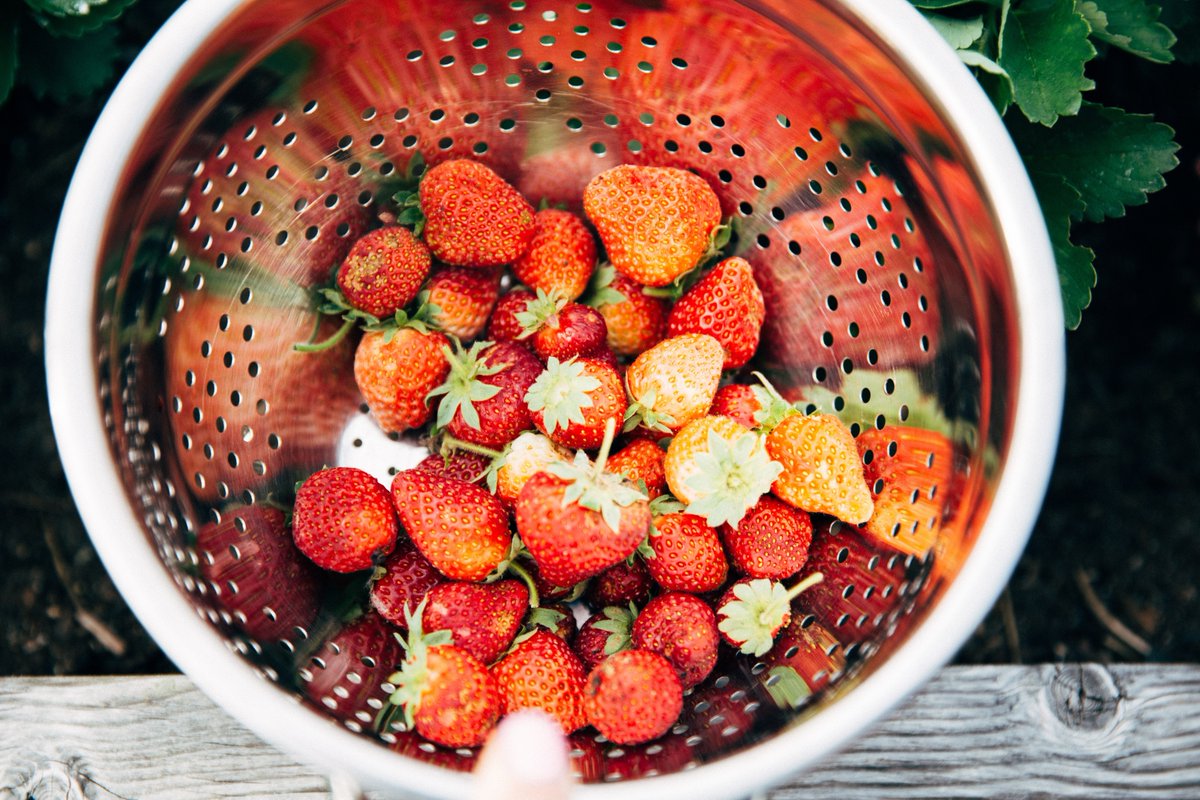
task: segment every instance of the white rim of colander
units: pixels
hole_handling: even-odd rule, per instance
[[[263,739],[322,769],[344,772],[364,785],[440,797],[465,797],[470,777],[392,754],[374,743],[316,717],[283,690],[266,686],[253,667],[221,642],[173,583],[150,547],[129,546],[130,537],[144,536],[115,469],[97,468],[97,461],[111,458],[105,423],[95,399],[98,375],[92,346],[81,346],[79,338],[94,335],[95,283],[105,224],[112,209],[106,188],[116,185],[144,128],[129,121],[146,121],[180,69],[243,0],[189,0],[173,15],[139,55],[107,103],[85,147],[65,201],[51,262],[46,311],[47,380],[54,431],[70,487],[97,551],[128,604],[164,651],[207,695]],[[1049,479],[1059,432],[1065,376],[1064,332],[1054,258],[1033,190],[1007,132],[978,84],[940,37],[905,0],[839,0],[843,9],[896,51],[910,76],[930,89],[986,185],[1014,271],[1016,313],[1020,329],[1018,391],[1009,460],[1022,468],[1005,470],[996,488],[986,522],[960,572],[919,628],[870,675],[814,718],[710,765],[653,779],[577,787],[577,797],[593,800],[620,796],[623,800],[744,796],[778,781],[840,748],[904,699],[950,660],[997,599],[1028,540]]]

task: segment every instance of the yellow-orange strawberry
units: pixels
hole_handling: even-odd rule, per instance
[[[596,248],[593,236],[579,217],[571,212],[552,208],[538,210],[534,216],[535,233],[527,251],[512,264],[513,273],[521,282],[534,289],[556,294],[572,302],[581,295],[587,286],[596,262]]]
[[[666,478],[671,491],[686,507],[687,512],[704,518],[712,528],[727,524],[735,528],[745,515],[771,487],[782,468],[768,456],[761,434],[748,430],[731,418],[718,416],[706,416],[689,423],[673,439],[668,448],[664,463]]]
[[[385,332],[365,332],[357,345],[354,362],[354,377],[359,390],[379,425],[386,432],[401,432],[424,425],[432,415],[432,408],[426,401],[428,394],[446,379],[450,368],[443,351],[450,344],[442,333],[404,326],[397,330]]]
[[[872,428],[860,434],[855,441],[864,463],[864,476],[874,498],[874,512],[864,527],[864,531],[883,545],[907,554],[923,556],[933,545],[941,528],[941,513],[945,495],[953,476],[954,444],[942,433],[909,426],[891,425],[879,430]]]
[[[435,258],[446,264],[473,267],[496,266],[513,262],[527,250],[534,235],[534,210],[514,188],[487,166],[474,161],[456,159],[440,163],[427,171],[419,186],[420,208],[425,218],[423,230],[424,240]]]
[[[725,356],[723,348],[717,340],[706,334],[684,334],[663,341],[639,355],[626,371],[626,384],[631,401],[627,414],[626,429],[630,430],[640,425],[652,430],[675,432],[707,413],[718,388]]]
[[[651,286],[665,286],[695,267],[708,251],[713,233],[720,223],[721,208],[718,197],[705,180],[679,168],[623,165],[601,172],[589,182],[584,193],[584,210],[598,231],[609,259],[617,271],[640,283]]]
[[[802,511],[827,514],[853,524],[863,524],[871,518],[874,506],[864,475],[863,464],[850,431],[836,416],[825,414],[791,414],[778,423],[766,437],[766,449],[771,458],[784,468],[772,487],[773,494]]]
[[[751,265],[744,258],[732,257],[720,262],[677,301],[671,310],[668,322],[668,333],[672,336],[688,333],[706,333],[717,339],[726,350],[724,369],[735,369],[744,366],[754,354],[758,346],[765,313],[764,298],[755,281]]]
[[[492,463],[487,476],[489,488],[502,500],[511,506],[528,480],[554,463],[571,461],[571,453],[541,433],[528,431],[518,435]]]
[[[604,319],[607,327],[607,342],[612,351],[619,356],[635,357],[666,338],[669,304],[665,299],[645,294],[643,285],[615,272],[611,265],[605,264],[597,268],[592,285],[584,302],[596,309]]]

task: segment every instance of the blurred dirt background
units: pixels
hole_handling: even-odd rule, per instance
[[[1200,557],[1200,520],[1196,512],[1200,471],[1200,425],[1192,407],[1200,396],[1200,109],[1195,93],[1200,71],[1195,65],[1154,66],[1115,52],[1087,67],[1100,88],[1091,99],[1154,115],[1176,128],[1181,166],[1168,176],[1168,187],[1122,219],[1086,229],[1078,238],[1096,249],[1100,282],[1081,329],[1068,335],[1068,385],[1064,426],[1054,476],[1031,542],[1002,599],[959,655],[961,662],[1200,660],[1200,603],[1195,576]],[[43,369],[43,306],[49,255],[62,199],[79,153],[106,94],[70,103],[41,101],[19,86],[0,112],[0,354],[4,367],[0,396],[0,674],[90,674],[163,672],[175,669],[140,628],[109,581],[76,514],[58,461],[49,420]],[[153,0],[137,4],[120,23],[125,65],[169,12],[172,3]]]

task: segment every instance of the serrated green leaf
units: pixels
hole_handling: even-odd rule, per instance
[[[35,20],[54,36],[76,38],[98,30],[120,17],[137,0],[24,0]]]
[[[37,26],[23,26],[21,34],[19,59],[22,66],[19,77],[37,97],[49,97],[61,102],[90,94],[108,83],[114,73],[119,52],[116,27],[103,27],[93,32],[68,41],[56,38]]]
[[[996,62],[979,52],[972,50],[960,50],[956,52],[964,64],[977,70],[975,74],[977,80],[987,95],[997,113],[1003,116],[1013,101],[1013,86],[1011,78]]]
[[[1200,63],[1200,0],[1172,0],[1161,7],[1161,22],[1167,26],[1178,39],[1172,50],[1174,56],[1180,63],[1191,64]]]
[[[1159,20],[1161,9],[1142,0],[1082,0],[1077,7],[1091,26],[1094,37],[1133,54],[1157,63],[1171,63],[1174,59],[1171,49],[1176,41],[1175,34]]]
[[[1070,240],[1071,219],[1079,213],[1083,206],[1081,195],[1061,176],[1044,173],[1030,173],[1045,220],[1055,255],[1061,290],[1066,327],[1073,330],[1079,326],[1083,309],[1090,304],[1091,290],[1096,284],[1096,274],[1093,263],[1094,253],[1088,248],[1073,244]]]
[[[1012,79],[1014,100],[1023,113],[1030,121],[1049,126],[1055,124],[1060,116],[1076,114],[1082,102],[1082,92],[1094,88],[1094,83],[1084,75],[1084,65],[1097,54],[1089,39],[1090,26],[1076,8],[1074,0],[1026,0],[1018,6],[1006,1],[1003,9],[997,62]]]
[[[6,4],[0,10],[0,105],[6,100],[14,84],[17,65],[18,30],[17,21],[18,17],[16,4]]]
[[[1123,216],[1126,206],[1145,204],[1148,194],[1165,186],[1164,174],[1177,166],[1179,145],[1173,141],[1174,132],[1169,126],[1155,122],[1151,116],[1128,113],[1119,109],[1084,103],[1078,116],[1063,119],[1050,130],[1010,120],[1010,132],[1030,172],[1061,177],[1080,194],[1081,202],[1072,216],[1090,221]]]
[[[923,12],[923,16],[947,43],[953,50],[963,50],[968,48],[980,39],[984,32],[984,24],[982,16],[965,19],[937,13]]]

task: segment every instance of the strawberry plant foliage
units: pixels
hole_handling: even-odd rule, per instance
[[[1171,63],[1176,36],[1160,19],[1161,9],[1143,0],[910,0],[974,74],[1004,120],[1027,167],[1045,217],[1058,268],[1065,319],[1069,328],[1077,328],[1095,285],[1094,252],[1071,241],[1072,223],[1123,216],[1127,206],[1145,203],[1148,194],[1165,186],[1164,175],[1178,164],[1173,130],[1150,117],[1088,102],[1084,95],[1096,86],[1086,75],[1086,63],[1114,47],[1156,63]]]

